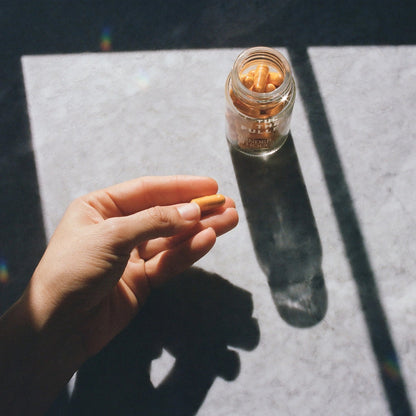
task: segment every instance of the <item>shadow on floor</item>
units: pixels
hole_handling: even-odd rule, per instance
[[[20,70],[20,60],[16,58],[3,61],[0,58],[0,86],[3,87],[3,81],[7,83],[6,88],[0,90],[0,266],[3,277],[0,281],[0,314],[6,310],[22,293],[31,275],[45,248],[45,237],[34,156],[31,144],[23,80],[22,74]]]
[[[265,158],[247,156],[231,148],[231,154],[242,201],[258,261],[268,280],[269,286],[276,308],[285,321],[294,327],[309,327],[315,325],[324,318],[327,308],[327,294],[321,266],[322,258],[322,250],[317,228],[298,161],[292,138],[290,135],[283,147],[277,152]]]
[[[252,316],[253,305],[250,293],[230,283],[218,275],[196,268],[191,269],[158,290],[154,291],[145,306],[131,325],[96,356],[89,360],[78,373],[76,385],[70,406],[69,415],[109,415],[126,416],[136,414],[151,416],[191,416],[197,413],[216,377],[231,381],[238,377],[240,368],[238,352],[234,348],[253,350],[261,339],[257,322]],[[163,349],[176,359],[172,369],[157,387],[152,384],[149,374],[151,362],[159,357]]]
[[[299,91],[305,105],[314,143],[322,168],[346,254],[357,289],[369,336],[378,366],[379,373],[390,408],[391,414],[395,416],[411,416],[413,412],[408,398],[407,391],[401,372],[399,360],[385,313],[381,303],[376,281],[369,259],[358,219],[344,173],[331,128],[327,118],[319,89],[306,48],[289,48],[290,57],[298,80]]]

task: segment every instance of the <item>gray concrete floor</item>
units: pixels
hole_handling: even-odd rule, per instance
[[[141,2],[131,0],[119,1],[27,0],[22,1],[2,0],[0,5],[0,264],[10,277],[6,283],[0,283],[0,312],[4,311],[21,293],[45,247],[46,241],[42,218],[36,171],[32,148],[20,59],[24,55],[82,52],[102,52],[101,41],[106,33],[111,33],[111,44],[114,51],[166,49],[239,47],[244,48],[257,45],[276,45],[288,47],[299,82],[311,86],[306,105],[315,112],[310,119],[312,130],[321,132],[331,142],[331,134],[306,52],[307,46],[370,45],[412,45],[416,43],[416,5],[415,1],[371,0],[365,2],[357,0],[336,2],[325,0],[310,2],[296,0],[240,2],[235,0],[190,2],[185,0]],[[361,283],[363,297],[371,288],[371,270],[367,270],[364,246],[356,266],[369,277],[369,281]],[[352,240],[347,241],[347,248],[362,244],[353,211],[339,221],[357,228]],[[375,335],[381,330],[384,334],[382,313],[367,317]],[[337,161],[331,154],[331,147],[325,146],[327,157],[321,162],[324,167],[332,170]],[[402,396],[395,394],[395,386],[385,386],[391,405]],[[329,184],[329,189],[336,189],[345,182],[342,174]],[[340,202],[335,200],[335,205],[348,203],[348,189]],[[392,348],[387,337],[383,348]],[[408,414],[405,406],[403,412],[394,414]]]

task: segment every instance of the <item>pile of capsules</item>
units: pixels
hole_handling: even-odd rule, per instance
[[[239,76],[242,83],[246,88],[255,93],[266,93],[274,91],[276,89],[283,83],[284,77],[283,73],[279,71],[270,71],[269,66],[261,63],[257,65],[256,69],[250,70],[246,73],[241,73]],[[237,97],[233,90],[230,90],[230,96],[235,107],[242,113],[250,117],[260,119],[266,119],[274,116],[280,112],[284,107],[285,103],[280,97],[275,100],[267,100],[263,103],[250,101],[246,101]]]
[[[240,79],[243,84],[246,88],[259,93],[267,92],[271,92],[280,86],[283,82],[284,77],[282,73],[274,71],[270,71],[268,66],[265,64],[259,64],[256,69],[252,70],[245,74],[240,74]]]

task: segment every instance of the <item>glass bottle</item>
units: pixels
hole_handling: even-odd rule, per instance
[[[295,100],[296,90],[291,68],[289,62],[281,53],[274,49],[266,47],[255,47],[243,51],[237,58],[227,79],[225,91],[226,99],[226,137],[231,146],[246,154],[257,156],[262,156],[270,154],[278,150],[284,143],[289,133],[291,116]]]

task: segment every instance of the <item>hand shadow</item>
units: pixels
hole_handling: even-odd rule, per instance
[[[327,309],[327,294],[321,266],[322,258],[322,250],[318,232],[305,186],[291,135],[289,135],[287,141],[279,151],[265,158],[247,156],[231,148],[231,155],[251,235],[259,264],[266,275],[276,308],[284,320],[294,327],[310,327],[322,321]]]
[[[217,375],[229,381],[238,377],[240,367],[238,353],[228,347],[234,347],[251,350],[257,346],[260,336],[257,321],[252,317],[253,305],[250,293],[230,283],[219,276],[194,267],[153,292],[148,301],[131,325],[97,355],[91,359],[79,370],[75,387],[70,404],[69,415],[107,415],[182,416],[195,415],[202,404]],[[156,388],[150,378],[150,363],[162,354],[162,349],[167,350],[176,360],[170,372]]]

